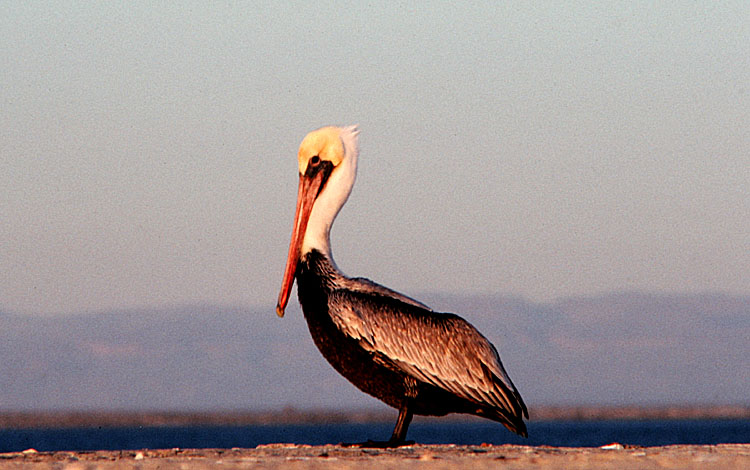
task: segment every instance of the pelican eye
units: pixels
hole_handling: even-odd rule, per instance
[[[319,165],[321,160],[319,156],[317,154],[310,159],[310,163],[312,166],[316,166]]]

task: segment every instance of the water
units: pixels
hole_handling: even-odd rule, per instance
[[[386,440],[392,431],[392,423],[370,424],[309,424],[285,425],[151,427],[0,430],[0,452],[10,452],[33,448],[40,451],[77,450],[114,450],[154,448],[250,448],[262,444],[281,442],[317,445],[333,443],[366,441],[368,438]],[[408,438],[424,444],[507,444],[596,447],[613,442],[645,446],[689,444],[750,443],[750,420],[679,420],[645,421],[556,421],[529,423],[529,439],[524,439],[512,434],[494,422],[455,422],[439,421],[413,423],[409,429]]]

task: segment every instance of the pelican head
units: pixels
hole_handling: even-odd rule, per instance
[[[277,314],[282,317],[288,301],[297,265],[301,258],[315,248],[331,259],[330,240],[330,228],[337,214],[348,198],[355,180],[358,149],[358,131],[356,126],[342,127],[329,126],[310,132],[303,140],[298,151],[299,179],[298,193],[294,223],[286,266],[276,309]]]

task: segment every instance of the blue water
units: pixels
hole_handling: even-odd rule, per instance
[[[368,439],[387,440],[392,430],[392,424],[387,423],[371,424],[329,424],[157,427],[0,430],[0,452],[10,452],[33,448],[40,451],[77,450],[114,450],[154,448],[250,448],[262,444],[282,442],[317,445],[332,443],[364,441]],[[750,443],[750,420],[666,420],[662,421],[556,421],[528,423],[529,439],[517,437],[494,422],[416,422],[409,427],[408,438],[424,444],[452,443],[469,445],[482,443],[563,446],[599,446],[614,442],[634,445],[651,446],[683,444]]]

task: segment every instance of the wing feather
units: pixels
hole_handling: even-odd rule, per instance
[[[434,313],[418,302],[400,294],[393,296],[392,291],[369,281],[365,284],[359,284],[360,279],[349,279],[350,285],[333,292],[329,311],[334,322],[341,331],[357,341],[367,350],[385,357],[392,364],[418,380],[446,390],[458,396],[508,412],[514,416],[527,415],[525,406],[503,367],[496,349],[484,336],[465,320],[455,315]],[[357,283],[358,289],[351,289],[352,283]]]

